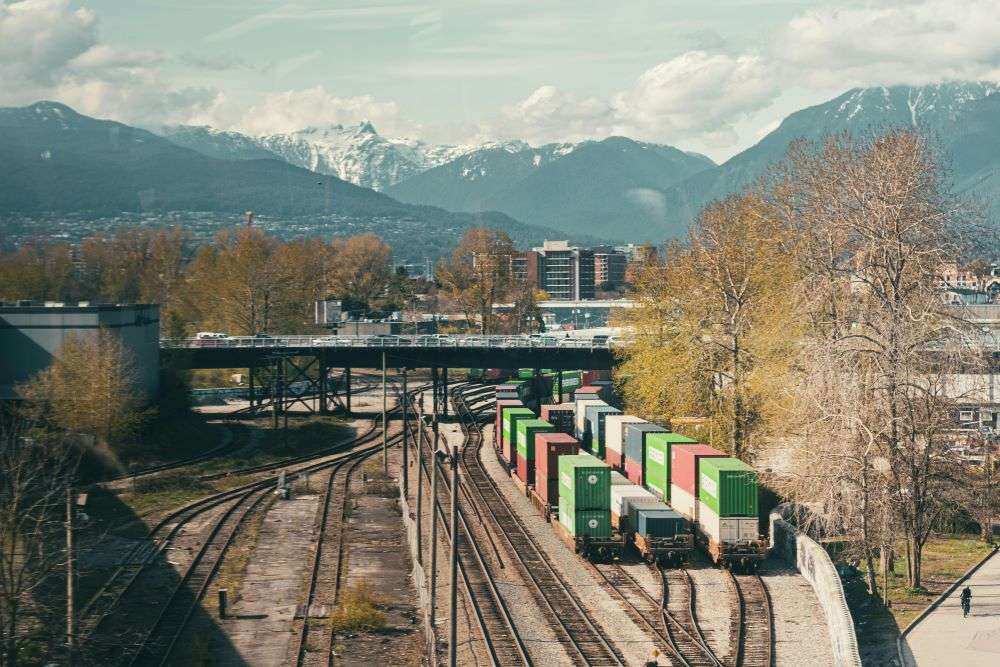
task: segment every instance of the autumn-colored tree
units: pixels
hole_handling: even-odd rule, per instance
[[[346,309],[367,312],[376,308],[391,282],[393,273],[391,264],[392,252],[390,247],[375,234],[364,234],[343,239],[337,239],[332,243],[335,255],[330,288],[345,304]]]
[[[468,322],[479,322],[480,333],[493,333],[497,331],[497,318],[493,309],[494,304],[510,295],[512,289],[511,262],[515,252],[511,238],[503,232],[484,228],[478,228],[467,231],[449,259],[440,263],[437,268],[436,276],[446,295],[466,316]]]
[[[644,416],[662,421],[681,416],[707,416],[714,443],[741,458],[752,458],[767,436],[779,425],[786,400],[781,379],[788,373],[799,330],[796,313],[798,273],[786,247],[784,230],[757,195],[734,195],[703,210],[686,244],[671,247],[669,265],[651,264],[638,274],[633,296],[638,306],[623,314],[633,333],[619,373],[627,407]]]
[[[234,231],[225,230],[217,234],[212,244],[201,248],[193,261],[187,274],[186,285],[190,295],[195,320],[205,329],[217,330],[236,335],[253,335],[274,330],[276,310],[280,309],[280,294],[285,287],[286,275],[284,266],[274,260],[279,246],[277,241],[257,228],[240,228]]]
[[[52,364],[29,381],[18,387],[19,395],[39,411],[50,424],[64,431],[92,436],[99,446],[107,447],[113,453],[114,447],[135,431],[142,419],[141,401],[137,392],[137,372],[133,356],[114,331],[101,328],[95,336],[72,334],[66,336]]]
[[[74,271],[72,249],[67,243],[38,243],[23,246],[14,252],[0,254],[0,300],[13,301],[22,299],[63,301],[77,298],[78,294]]]

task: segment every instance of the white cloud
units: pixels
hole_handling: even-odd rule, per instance
[[[370,120],[380,132],[393,132],[399,127],[399,109],[395,102],[381,102],[369,95],[350,97],[339,97],[329,92],[322,85],[302,90],[293,90],[268,95],[259,103],[250,108],[242,119],[236,124],[239,129],[252,134],[265,134],[289,132],[309,127],[341,123],[352,124],[364,120]]]
[[[532,141],[575,140],[619,134],[656,141],[673,142],[697,139],[709,144],[733,141],[732,123],[744,116],[768,105],[780,90],[766,61],[757,55],[732,56],[691,51],[655,66],[642,73],[630,87],[606,99],[574,97],[550,85],[540,87],[525,99],[503,110],[502,131]]]
[[[24,104],[43,99],[57,99],[88,115],[141,124],[188,122],[191,118],[209,116],[223,101],[222,95],[214,89],[193,87],[176,89],[162,81],[157,68],[167,58],[162,52],[121,50],[99,40],[97,16],[86,8],[74,8],[68,0],[22,0],[13,3],[0,1],[0,104]]]
[[[1000,3],[995,0],[897,0],[892,2],[840,8],[832,7],[814,9],[792,19],[774,44],[773,53],[788,74],[803,83],[816,86],[836,84],[846,87],[891,84],[924,84],[949,79],[996,79],[1000,70]]]

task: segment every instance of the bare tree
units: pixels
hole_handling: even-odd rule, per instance
[[[512,288],[511,261],[515,251],[511,240],[505,233],[484,228],[478,228],[467,231],[449,259],[439,265],[436,274],[448,298],[454,301],[465,314],[468,322],[479,321],[480,333],[495,333],[497,326],[497,320],[492,307],[499,300],[508,296]]]
[[[9,411],[0,415],[0,641],[2,645],[2,664],[11,667],[16,665],[31,636],[41,627],[49,614],[56,611],[49,595],[41,595],[43,588],[57,583],[66,555],[61,545],[63,511],[67,490],[73,480],[78,458],[77,449],[69,445],[67,438],[48,433],[23,415]]]

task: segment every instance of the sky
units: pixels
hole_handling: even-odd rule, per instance
[[[438,143],[466,143],[520,138],[534,144],[622,135],[701,152],[720,162],[756,142],[792,111],[827,100],[855,86],[931,83],[956,79],[1000,80],[1000,0],[642,0],[374,2],[295,0],[0,0],[0,105],[15,107],[46,98],[66,103],[83,113],[153,128],[165,124],[201,124],[259,134],[294,131],[303,127],[370,120],[382,135],[412,137]]]

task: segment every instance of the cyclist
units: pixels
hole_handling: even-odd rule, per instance
[[[969,613],[971,608],[971,604],[972,594],[970,587],[966,586],[963,590],[960,597],[961,607],[963,611],[963,617],[967,617]]]

